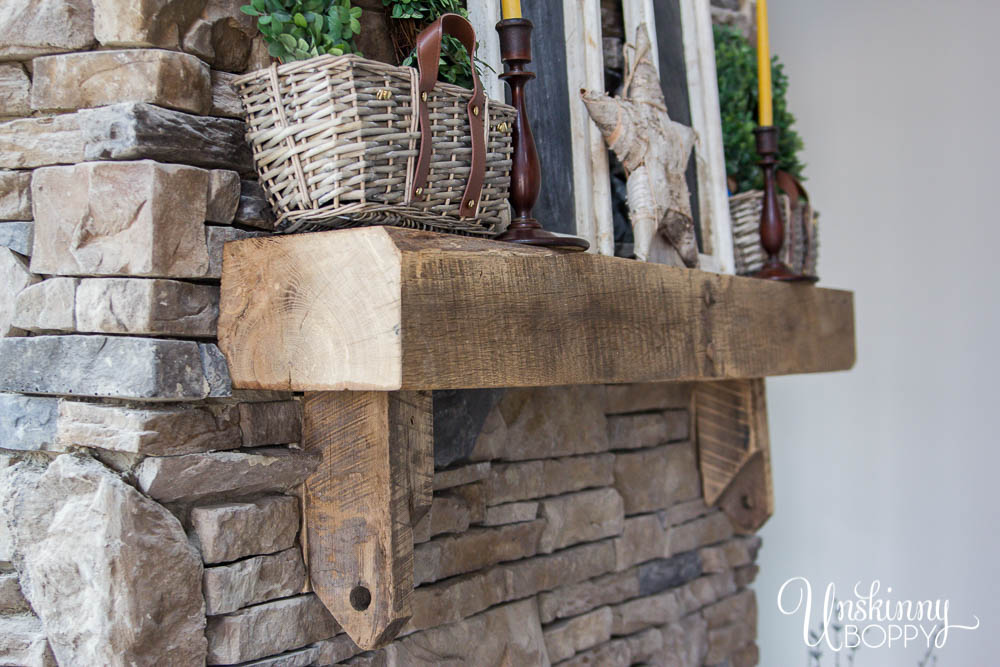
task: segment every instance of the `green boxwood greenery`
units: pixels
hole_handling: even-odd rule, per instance
[[[758,121],[758,98],[756,52],[740,31],[728,26],[715,26],[714,33],[723,135],[727,172],[733,193],[762,188],[762,177],[756,151],[754,131]],[[795,120],[787,107],[786,95],[788,83],[783,67],[776,56],[772,60],[772,76],[775,125],[779,127],[779,168],[802,180],[804,166],[798,158],[803,145],[803,141],[793,127]]]
[[[241,11],[257,18],[258,28],[267,43],[270,54],[283,62],[306,59],[321,55],[339,55],[356,52],[352,38],[360,32],[360,19],[362,10],[351,5],[350,0],[251,0],[250,4],[241,7]]]
[[[338,55],[357,52],[353,38],[360,33],[362,8],[352,6],[350,0],[251,0],[250,4],[241,7],[241,11],[257,18],[258,28],[267,43],[270,54],[283,62],[306,59],[321,55]],[[452,12],[468,17],[464,0],[383,0],[383,5],[390,9],[390,17],[404,27],[400,32],[405,43],[412,44],[417,32],[442,14]],[[472,86],[469,54],[457,39],[446,35],[443,41],[438,73],[441,80],[468,88]],[[411,50],[403,59],[402,65],[415,66],[415,53]]]
[[[390,8],[390,17],[393,19],[412,22],[418,31],[445,13],[455,13],[467,18],[468,13],[463,0],[383,0],[383,5]],[[442,42],[441,58],[439,64],[439,79],[451,83],[467,88],[472,88],[472,82],[469,55],[460,41],[446,34]],[[406,66],[415,66],[415,52],[411,51],[401,63]]]

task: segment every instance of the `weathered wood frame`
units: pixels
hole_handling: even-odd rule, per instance
[[[723,144],[710,5],[709,0],[679,0],[685,55],[689,103],[693,128],[698,136],[695,152],[703,246],[701,270],[730,274],[736,273]],[[622,0],[626,38],[630,43],[640,25],[646,24],[654,52],[658,50],[654,4],[653,0]]]

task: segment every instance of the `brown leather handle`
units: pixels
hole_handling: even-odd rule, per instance
[[[442,40],[445,33],[456,37],[468,51],[474,86],[472,96],[467,107],[471,135],[472,151],[471,167],[460,210],[461,217],[471,217],[476,214],[485,174],[486,152],[484,130],[485,96],[474,62],[476,46],[475,32],[470,23],[458,14],[449,13],[441,16],[418,35],[416,42],[417,63],[419,72],[418,101],[421,141],[411,196],[416,199],[425,187],[431,158],[433,152],[431,127],[427,100],[437,81]]]

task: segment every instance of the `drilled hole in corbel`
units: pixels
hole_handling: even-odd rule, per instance
[[[368,588],[358,585],[351,590],[349,594],[349,600],[352,608],[358,611],[364,611],[370,606],[371,600],[371,594]]]

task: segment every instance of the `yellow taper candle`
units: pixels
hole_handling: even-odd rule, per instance
[[[767,0],[757,0],[756,12],[757,22],[758,85],[759,91],[759,126],[773,126],[773,112],[771,66],[767,9]]]
[[[502,0],[502,18],[507,19],[522,18],[520,0]]]

